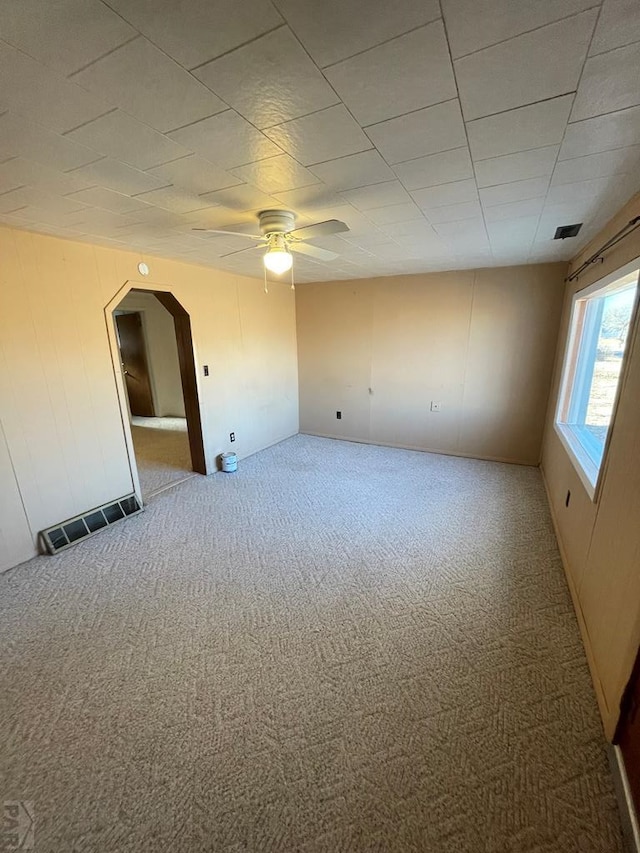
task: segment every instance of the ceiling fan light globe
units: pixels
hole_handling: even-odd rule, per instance
[[[275,274],[279,275],[291,269],[293,261],[291,253],[284,249],[280,248],[274,248],[268,250],[265,254],[263,260],[267,269]]]

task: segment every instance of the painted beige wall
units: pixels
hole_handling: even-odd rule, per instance
[[[630,674],[640,641],[640,326],[628,342],[628,353],[615,422],[612,429],[599,498],[595,503],[590,499],[553,427],[573,294],[640,257],[640,229],[606,253],[604,264],[594,265],[576,281],[567,285],[552,389],[543,444],[542,466],[567,575],[578,617],[607,736],[612,737],[618,720],[620,699]],[[573,270],[634,216],[640,215],[640,196],[636,196],[571,264]],[[565,507],[566,494],[571,491],[570,505]]]
[[[299,285],[296,292],[300,394],[300,429],[304,433],[530,464],[538,463],[562,301],[565,264],[538,265]],[[430,411],[431,400],[443,403],[439,413]],[[342,411],[342,420],[336,420],[336,410]]]
[[[118,305],[118,310],[141,312],[148,355],[148,364],[151,381],[156,417],[168,416],[185,417],[185,412],[173,316],[167,311],[153,294],[130,291]]]
[[[38,530],[132,491],[136,480],[130,469],[127,452],[128,424],[122,424],[118,392],[123,393],[112,321],[104,309],[115,307],[130,287],[170,290],[190,313],[208,470],[215,470],[217,454],[229,448],[229,432],[236,432],[235,448],[241,458],[298,432],[298,391],[294,295],[287,285],[273,283],[267,296],[260,281],[189,264],[147,256],[151,274],[142,280],[136,269],[141,255],[0,227],[0,421],[3,425],[9,459],[26,510],[31,542],[30,554],[20,553],[22,560],[34,553],[34,539]],[[7,505],[19,516],[15,485],[2,476],[0,489],[3,520]],[[202,376],[202,364],[209,364],[210,377]]]

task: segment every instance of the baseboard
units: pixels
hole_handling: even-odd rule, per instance
[[[542,466],[540,470],[556,538],[567,583],[578,623],[591,677],[595,692],[606,737],[611,742],[614,735],[618,717],[614,719],[611,711],[608,706],[602,685],[600,681],[592,649],[588,630],[581,607],[577,591],[570,569],[569,563],[561,536],[559,527],[548,484]]]
[[[640,826],[626,771],[622,753],[618,745],[611,745],[608,756],[614,783],[614,787],[619,808],[626,853],[640,853]]]
[[[385,443],[363,438],[347,437],[340,435],[300,430],[300,434],[330,439],[364,444],[374,446],[394,448],[454,457],[472,459],[525,466],[530,467],[538,467],[538,461],[527,461],[516,459],[474,454],[454,451],[449,451],[421,446],[389,442]]]
[[[35,557],[40,556],[42,552],[38,551],[37,538],[29,554],[25,553],[20,557],[18,562],[0,568],[0,575],[5,574],[25,564]]]
[[[299,434],[297,430],[296,432],[289,433],[266,443],[244,454],[238,454],[238,460],[241,461],[247,459],[256,454],[285,441]]]
[[[35,557],[40,556],[40,552],[35,548],[32,553],[28,556],[21,557],[19,562],[11,565],[0,568],[0,575],[5,574],[23,565],[28,562]]]

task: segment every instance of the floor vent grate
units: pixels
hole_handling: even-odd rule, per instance
[[[70,547],[78,542],[88,538],[103,529],[125,518],[142,512],[142,508],[135,494],[131,494],[67,520],[44,530],[40,534],[48,553],[53,554]]]

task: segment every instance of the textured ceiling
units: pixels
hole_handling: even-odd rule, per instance
[[[324,265],[296,255],[295,274],[300,282],[567,259],[640,187],[640,2],[634,0],[433,0],[241,0],[5,0],[0,6],[0,223],[195,262],[252,275],[263,273],[258,252],[220,257],[247,244],[238,238],[197,234],[192,227],[256,229],[255,212],[271,207],[295,210],[299,225],[336,217],[347,222],[351,232],[315,241],[341,257]],[[585,222],[577,239],[551,242],[556,225]]]

